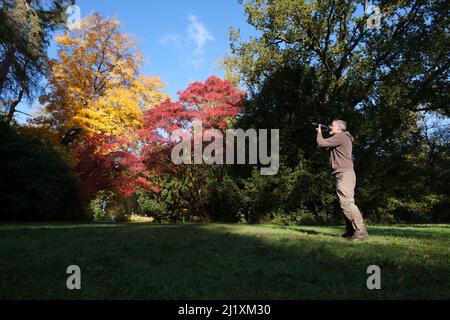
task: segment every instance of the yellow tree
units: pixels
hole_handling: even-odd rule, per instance
[[[166,94],[162,92],[163,85],[158,77],[152,77],[141,74],[142,62],[142,55],[138,48],[134,39],[120,31],[120,22],[114,19],[106,19],[96,13],[82,20],[81,29],[69,32],[62,36],[56,38],[59,47],[58,58],[52,62],[52,72],[49,78],[48,93],[41,97],[40,101],[43,106],[43,113],[36,118],[35,122],[47,125],[58,132],[61,137],[74,130],[84,137],[102,133],[107,134],[122,134],[139,128],[142,123],[143,111],[166,98]]]

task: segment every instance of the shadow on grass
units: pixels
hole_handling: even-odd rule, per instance
[[[89,299],[341,299],[427,299],[431,298],[448,299],[450,290],[448,282],[449,277],[448,254],[440,246],[419,248],[409,251],[418,238],[394,244],[380,241],[353,244],[327,233],[308,229],[298,230],[240,225],[207,224],[193,225],[125,224],[109,225],[89,224],[71,225],[58,224],[43,226],[30,225],[0,226],[0,271],[2,275],[0,282],[0,298]],[[79,265],[82,271],[82,291],[69,291],[65,286],[67,277],[66,268],[72,264]],[[366,286],[367,275],[366,268],[374,263],[382,268],[382,290],[368,290]]]

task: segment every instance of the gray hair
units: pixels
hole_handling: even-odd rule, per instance
[[[332,121],[338,123],[339,127],[344,131],[348,130],[347,129],[347,122],[343,120],[336,119]]]

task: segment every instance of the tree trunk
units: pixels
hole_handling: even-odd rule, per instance
[[[20,102],[22,100],[25,89],[23,83],[21,83],[19,95],[11,104],[9,107],[9,108],[6,120],[7,120],[7,124],[9,124],[10,125],[14,117],[14,115],[17,106]]]

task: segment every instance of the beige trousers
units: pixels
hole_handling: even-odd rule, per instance
[[[350,226],[355,230],[359,230],[363,231],[365,228],[362,216],[358,208],[355,204],[354,197],[354,191],[356,183],[356,176],[354,170],[350,171],[340,172],[335,174],[336,182],[336,191],[340,204],[340,206],[343,211],[344,217],[346,221],[347,227],[347,231]]]

